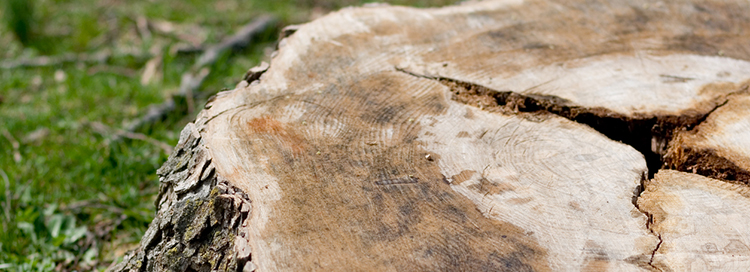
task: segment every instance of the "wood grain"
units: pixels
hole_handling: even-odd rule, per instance
[[[651,227],[661,238],[663,242],[654,256],[654,265],[664,271],[745,271],[750,265],[750,236],[746,230],[750,220],[748,213],[750,209],[750,187],[727,183],[693,174],[668,170],[659,172],[652,181],[647,182],[645,191],[638,201],[640,207],[652,217]]]
[[[235,241],[219,262],[227,267],[255,271],[666,271],[684,271],[686,261],[717,259],[739,262],[734,266],[705,261],[707,269],[739,268],[745,257],[728,257],[743,241],[746,186],[665,170],[649,181],[649,174],[661,168],[711,168],[729,182],[742,183],[726,173],[746,169],[750,145],[746,141],[748,100],[745,94],[750,77],[750,1],[531,1],[484,1],[437,9],[418,9],[383,5],[344,9],[303,25],[287,28],[270,65],[255,70],[233,90],[221,93],[209,101],[190,131],[197,142],[182,158],[176,155],[162,172],[164,183],[157,222],[178,222],[166,209],[182,205],[199,187],[204,204],[220,198],[205,191],[224,183],[222,197],[233,201],[210,218],[231,218],[227,232]],[[157,255],[171,247],[180,231],[153,224],[140,252],[128,261],[130,271],[166,260]],[[734,166],[722,169],[683,158],[710,152],[715,160],[729,161]],[[193,161],[191,168],[211,169],[215,179],[203,179],[179,166],[181,161]],[[191,256],[191,267],[220,267]],[[705,215],[713,219],[707,226],[695,227]],[[704,246],[709,242],[724,246],[721,252]],[[210,236],[223,246],[224,236]],[[693,206],[705,213],[689,214]],[[674,217],[685,224],[671,224]],[[209,210],[207,204],[196,209]]]

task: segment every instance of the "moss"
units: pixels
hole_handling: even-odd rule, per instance
[[[189,225],[185,230],[183,237],[183,240],[186,241],[190,240],[194,235],[195,230],[193,226],[191,225]]]

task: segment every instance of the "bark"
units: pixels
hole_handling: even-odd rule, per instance
[[[748,237],[747,222],[750,143],[746,141],[750,74],[750,3],[743,1],[689,1],[662,3],[643,1],[541,1],[487,1],[437,9],[419,9],[385,6],[345,9],[299,27],[286,28],[271,63],[251,70],[236,88],[211,98],[195,122],[184,130],[176,151],[159,171],[162,181],[157,216],[138,249],[114,270],[381,271],[683,271],[702,268],[727,271],[746,265]]]
[[[216,172],[200,134],[191,122],[182,132],[178,145],[168,160],[157,172],[162,183],[156,204],[158,210],[157,215],[144,236],[138,249],[126,256],[125,260],[109,270],[116,271],[234,271],[252,270],[253,264],[249,262],[250,252],[247,241],[247,233],[241,228],[247,226],[251,205],[246,194],[238,189]]]

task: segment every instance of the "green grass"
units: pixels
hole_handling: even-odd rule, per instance
[[[145,112],[149,105],[162,102],[177,90],[181,75],[189,69],[197,55],[177,54],[175,48],[188,46],[195,42],[182,40],[177,33],[167,34],[152,30],[148,36],[138,30],[137,21],[144,18],[152,22],[168,22],[198,38],[197,43],[212,44],[229,35],[261,13],[272,13],[279,17],[282,25],[306,22],[314,10],[319,13],[365,2],[352,0],[201,1],[35,0],[28,6],[31,11],[12,14],[11,5],[0,5],[5,18],[0,27],[0,54],[4,61],[70,53],[91,54],[105,50],[114,53],[113,57],[103,63],[69,63],[39,68],[0,69],[0,234],[0,271],[45,271],[102,270],[136,245],[154,215],[154,201],[159,185],[155,171],[169,155],[157,146],[141,140],[114,140],[111,131],[102,131],[100,123],[112,129],[119,129]],[[202,90],[214,91],[235,86],[247,69],[266,59],[264,52],[273,47],[276,36],[275,32],[265,35],[244,52],[223,58],[214,67]],[[172,146],[176,144],[181,128],[192,119],[205,101],[197,101],[195,110],[188,111],[184,106],[164,120],[136,131]],[[147,61],[153,58],[161,63],[153,80],[147,84],[140,83]],[[441,5],[453,2],[446,0],[432,1],[402,0],[391,3],[420,6]],[[132,56],[132,52],[150,56]]]

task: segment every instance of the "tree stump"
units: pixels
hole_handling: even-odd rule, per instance
[[[229,271],[736,271],[750,268],[750,91],[750,2],[744,1],[510,1],[475,2],[437,9],[419,9],[381,5],[344,9],[309,23],[285,29],[270,65],[253,68],[234,90],[219,93],[183,131],[175,152],[158,172],[162,184],[157,204],[158,212],[138,248],[111,270],[122,271]]]

